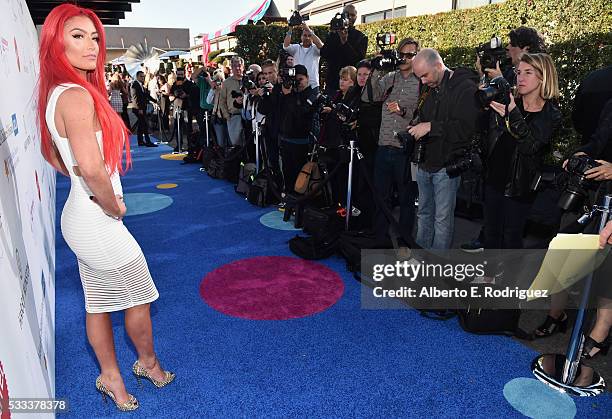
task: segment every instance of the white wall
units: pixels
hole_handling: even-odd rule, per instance
[[[402,16],[411,16],[427,14],[433,14],[445,11],[450,11],[452,8],[452,0],[429,0],[425,1],[417,0],[389,0],[368,0],[354,4],[358,13],[357,24],[362,21],[361,17],[364,15],[392,9],[393,3],[395,3],[395,9],[406,6],[406,14]],[[315,25],[327,25],[336,13],[341,12],[340,7],[335,10],[328,11],[311,16],[308,23]],[[395,17],[402,17],[396,13]],[[308,11],[307,7],[304,12]],[[318,1],[316,4],[320,4]]]
[[[55,296],[55,172],[44,160],[40,152],[40,137],[36,121],[36,87],[38,72],[38,42],[37,33],[24,0],[0,0],[0,82],[2,86],[0,97],[0,407],[6,398],[35,397],[53,397],[55,393],[54,308]]]

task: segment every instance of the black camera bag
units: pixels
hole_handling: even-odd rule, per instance
[[[255,163],[247,163],[241,162],[239,171],[238,182],[235,187],[235,191],[239,194],[246,196],[248,195],[250,188],[255,176],[256,172],[256,167]]]
[[[304,259],[317,260],[331,257],[336,252],[338,243],[338,234],[328,234],[327,236],[318,238],[301,236],[297,235],[293,238],[289,240],[289,250],[297,256]]]
[[[269,170],[265,169],[257,174],[252,182],[249,186],[247,197],[247,199],[251,204],[262,207],[279,202],[279,196],[278,187],[274,179]]]
[[[510,336],[515,336],[522,339],[531,340],[532,338],[528,333],[519,328],[519,321],[522,310],[516,309],[481,309],[469,306],[465,309],[461,309],[457,311],[460,326],[467,332],[477,334],[496,334]]]
[[[205,146],[202,148],[201,159],[202,166],[208,173],[210,164],[213,159],[217,158],[217,159],[224,156],[224,149],[220,147],[215,143],[211,143],[209,146]]]
[[[353,273],[361,271],[361,249],[394,249],[393,243],[388,235],[383,238],[378,238],[373,231],[367,230],[361,230],[359,231],[344,231],[340,233],[338,247],[339,252],[344,258],[346,262],[346,266],[348,271]]]
[[[223,160],[224,178],[229,181],[233,183],[237,184],[239,179],[240,165],[244,158],[246,152],[245,147],[241,146],[233,146],[228,148]]]
[[[344,218],[338,214],[339,207],[326,207],[324,208],[308,207],[304,209],[303,222],[303,231],[306,233],[311,235],[317,239],[324,237],[330,234],[334,234],[338,235],[343,228],[344,224]]]
[[[224,157],[218,156],[210,160],[207,172],[210,177],[217,179],[224,179],[225,177]]]

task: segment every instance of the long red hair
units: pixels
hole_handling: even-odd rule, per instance
[[[103,137],[103,152],[105,164],[111,174],[117,170],[123,174],[131,165],[131,159],[129,141],[129,132],[119,115],[112,108],[109,102],[104,79],[104,66],[106,58],[105,47],[105,34],[103,26],[100,20],[93,11],[73,4],[64,3],[51,10],[44,23],[40,39],[39,59],[40,63],[38,114],[41,131],[41,147],[43,155],[49,162],[52,148],[52,140],[45,118],[49,92],[52,87],[64,83],[72,83],[80,85],[88,91],[93,99],[96,115],[101,126]],[[95,70],[87,72],[87,81],[79,76],[66,57],[63,39],[64,27],[67,20],[80,15],[88,17],[93,23],[98,33],[99,41],[99,52]],[[125,168],[122,164],[122,157],[125,149]]]

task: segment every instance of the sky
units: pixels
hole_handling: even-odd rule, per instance
[[[126,18],[121,20],[119,26],[138,27],[185,28],[190,29],[190,38],[193,43],[193,37],[200,33],[207,33],[222,29],[260,4],[261,0],[141,0],[140,3],[131,3],[132,11],[125,14]]]

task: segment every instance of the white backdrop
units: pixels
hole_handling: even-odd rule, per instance
[[[0,407],[9,397],[53,397],[55,393],[54,311],[55,301],[55,175],[53,170],[43,159],[40,152],[40,139],[36,119],[36,87],[38,72],[38,40],[36,30],[24,0],[0,0]]]

